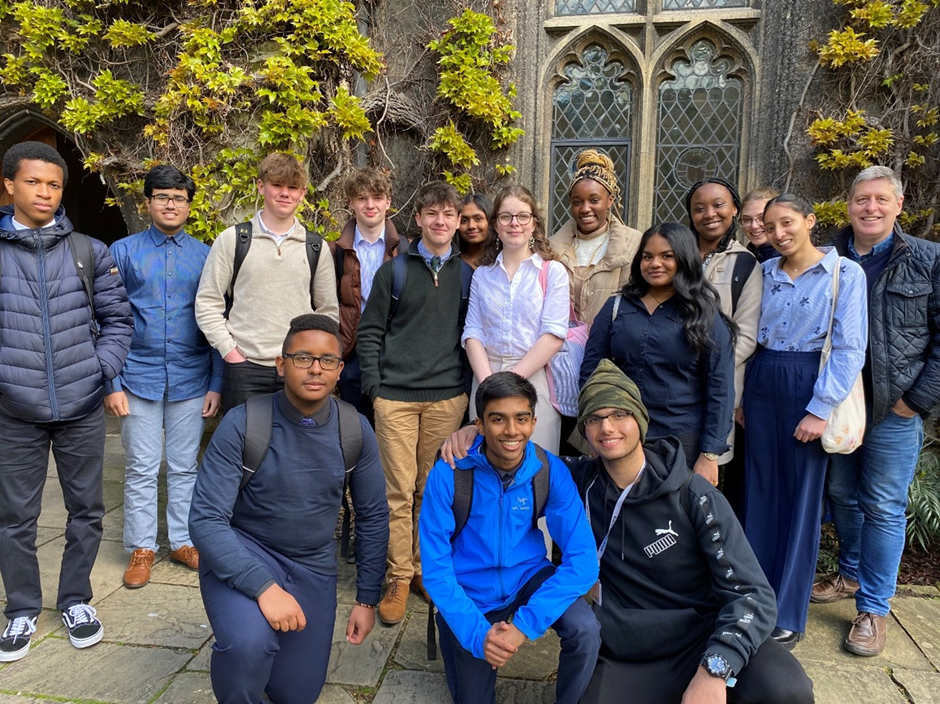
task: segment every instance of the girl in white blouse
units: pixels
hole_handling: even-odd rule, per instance
[[[470,407],[471,418],[476,417],[475,396],[478,384],[494,372],[510,370],[530,380],[538,391],[537,424],[532,440],[550,452],[558,453],[561,417],[551,404],[545,366],[561,348],[568,330],[569,310],[569,281],[567,271],[560,262],[555,261],[545,234],[545,221],[530,190],[517,185],[503,188],[494,200],[493,219],[496,235],[473,278],[466,322],[462,338],[474,375]]]

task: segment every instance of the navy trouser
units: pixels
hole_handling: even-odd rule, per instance
[[[748,365],[744,390],[745,426],[745,534],[777,598],[777,627],[804,633],[819,548],[822,502],[828,457],[819,440],[806,443],[798,441],[793,435],[798,424],[807,413],[806,406],[812,397],[819,366],[820,353],[772,351],[759,346],[757,355]]]
[[[200,560],[200,586],[204,603],[216,640],[212,650],[210,665],[211,681],[216,698],[220,704],[258,704],[265,693],[274,704],[309,704],[316,701],[325,682],[331,649],[336,607],[336,576],[316,573],[238,534],[244,547],[265,564],[278,584],[295,598],[303,610],[307,620],[305,630],[281,632],[273,630],[262,614],[257,602],[219,580],[208,568],[204,560]]]
[[[223,370],[223,391],[221,412],[222,416],[233,407],[243,404],[251,397],[264,394],[273,393],[282,389],[284,384],[283,379],[278,375],[276,367],[260,365],[249,361],[235,363],[224,362]]]
[[[623,662],[601,654],[593,677],[580,704],[620,704],[627,702],[650,704],[680,704],[684,693],[696,672],[703,656],[707,651],[707,642],[712,634],[708,633],[704,639],[698,639],[689,646],[670,656],[643,662]],[[738,675],[736,684],[727,690],[727,702],[737,704],[810,704],[814,702],[813,684],[795,657],[783,646],[769,637],[758,649]]]
[[[595,666],[600,645],[600,627],[590,606],[579,597],[552,626],[561,640],[561,650],[557,675],[556,700],[558,704],[577,704],[588,684]],[[440,648],[448,684],[454,704],[494,704],[497,672],[487,661],[478,658],[462,647],[438,612],[437,621],[439,629]],[[487,613],[485,617],[491,624],[511,620],[511,616],[523,605],[554,572],[555,568],[551,565],[540,571],[524,585],[513,602],[503,609]]]
[[[7,604],[4,613],[10,619],[25,616],[38,616],[42,607],[40,573],[35,544],[43,490],[47,475],[50,443],[68,517],[65,534],[66,540],[59,576],[57,608],[63,610],[78,603],[91,601],[92,595],[90,574],[98,552],[102,535],[103,499],[103,466],[105,427],[103,408],[99,407],[90,414],[77,420],[48,423],[38,423],[20,420],[0,413],[0,571],[6,591]]]

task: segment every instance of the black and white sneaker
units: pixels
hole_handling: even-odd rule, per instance
[[[96,610],[88,604],[80,603],[72,606],[62,612],[62,619],[68,630],[71,643],[76,648],[86,648],[98,643],[103,638],[103,625],[95,618]]]
[[[31,636],[36,630],[37,617],[18,617],[11,620],[0,637],[0,662],[13,662],[25,657],[29,650]]]

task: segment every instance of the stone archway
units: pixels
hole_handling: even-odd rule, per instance
[[[57,129],[47,118],[27,108],[4,117],[0,113],[0,155],[14,144],[30,140],[42,142],[54,147],[63,157],[68,167],[69,177],[63,197],[62,203],[70,220],[77,231],[83,232],[110,244],[128,234],[128,228],[120,209],[115,206],[106,204],[106,199],[112,195],[98,175],[86,171],[83,166],[82,156],[74,141]],[[4,189],[0,188],[0,205],[9,205],[12,201]]]

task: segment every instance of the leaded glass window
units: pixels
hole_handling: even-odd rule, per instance
[[[565,16],[595,14],[630,12],[635,12],[635,0],[555,0],[556,14]]]
[[[674,79],[665,81],[659,88],[659,118],[654,215],[655,222],[673,221],[686,222],[684,196],[690,186],[703,178],[718,176],[735,183],[738,179],[742,120],[743,88],[741,79],[728,75],[733,65],[727,58],[718,58],[715,44],[703,38],[692,46],[688,59],[677,59],[670,68]]]
[[[581,53],[581,62],[571,62],[565,66],[563,72],[566,79],[555,88],[553,96],[553,118],[551,152],[551,175],[552,183],[549,233],[555,232],[569,217],[568,185],[575,168],[577,153],[588,147],[604,150],[614,161],[622,191],[628,192],[629,159],[632,132],[633,88],[624,78],[625,69],[622,62],[609,58],[608,52],[600,45],[592,44]],[[624,196],[622,217],[626,218],[627,204]]]
[[[713,8],[744,7],[748,7],[748,0],[663,0],[663,10],[670,10]]]

